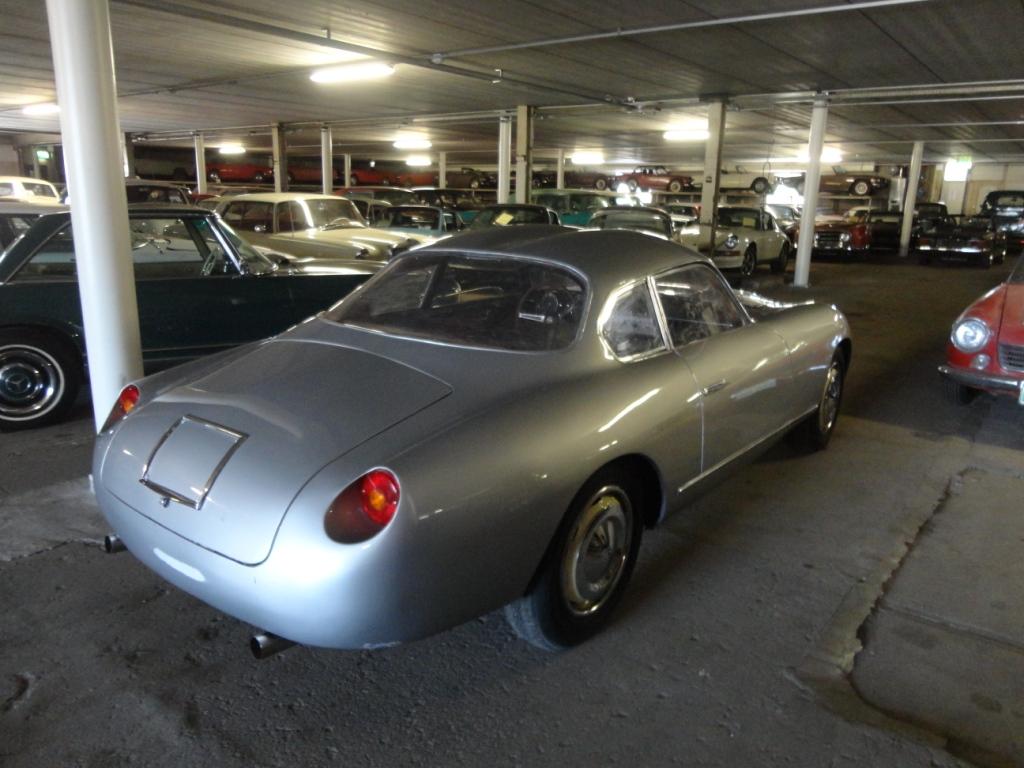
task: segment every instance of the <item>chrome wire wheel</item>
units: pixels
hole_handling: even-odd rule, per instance
[[[756,268],[756,253],[753,247],[748,247],[744,253],[744,255],[740,270],[741,276],[747,278],[752,276]]]
[[[599,610],[613,593],[623,573],[630,554],[634,526],[632,505],[626,492],[617,486],[605,486],[592,496],[570,531],[563,554],[560,572],[561,593],[570,611],[575,616],[586,616]]]
[[[827,374],[821,400],[818,411],[818,431],[823,435],[829,434],[835,425],[838,413],[842,391],[843,379],[843,370],[841,362],[837,359],[833,359]]]
[[[37,347],[21,344],[0,345],[0,419],[8,421],[34,420],[42,417],[55,408],[64,394],[66,385],[64,373],[58,360],[45,350]]]

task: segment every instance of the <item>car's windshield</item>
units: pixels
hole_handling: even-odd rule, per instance
[[[384,210],[376,222],[376,226],[387,228],[394,228],[420,230],[440,230],[440,211],[434,208],[411,206],[394,206]]]
[[[760,217],[760,213],[757,209],[751,208],[720,208],[718,212],[718,222],[720,227],[743,227],[752,229],[757,227],[757,223]]]
[[[361,289],[327,312],[327,320],[396,335],[457,345],[515,351],[546,351],[568,347],[577,337],[587,293],[582,280],[563,268],[524,259],[508,258],[483,258],[454,253],[432,253],[405,256],[393,262]]]
[[[997,209],[1020,209],[1024,208],[1024,192],[1004,192],[991,195],[986,201],[989,207]]]
[[[652,233],[670,237],[672,230],[671,225],[666,216],[655,211],[635,210],[607,210],[596,213],[589,222],[589,226],[600,229],[625,229]]]
[[[276,270],[277,266],[273,261],[256,250],[248,243],[236,234],[232,228],[220,219],[219,226],[221,231],[234,248],[241,260],[247,267],[249,272],[253,274],[266,274]],[[215,225],[206,217],[195,219],[197,229],[210,246],[216,242],[212,231]]]
[[[692,205],[680,204],[669,204],[664,206],[668,213],[686,216],[696,217],[698,214],[696,207]]]
[[[511,206],[507,207],[497,206],[481,210],[473,220],[470,226],[471,230],[497,226],[507,226],[529,224],[545,224],[549,223],[547,211],[540,207],[519,207]]]
[[[131,184],[126,186],[127,203],[155,202],[159,203],[190,204],[182,191],[177,188],[158,185],[141,185]]]
[[[313,228],[365,227],[365,221],[351,201],[341,198],[313,198],[298,201],[299,205],[304,209],[306,222]],[[297,229],[302,217],[292,216],[294,225]]]
[[[395,205],[409,205],[417,203],[416,193],[403,189],[377,189],[372,192],[374,199],[383,200]]]

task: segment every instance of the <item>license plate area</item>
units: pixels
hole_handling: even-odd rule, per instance
[[[164,506],[173,501],[197,510],[201,508],[217,478],[233,454],[247,438],[245,434],[216,423],[190,415],[181,417],[158,441],[143,470],[140,483],[161,496]]]

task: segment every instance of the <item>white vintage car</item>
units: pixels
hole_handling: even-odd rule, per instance
[[[738,271],[743,278],[753,274],[758,264],[768,263],[772,272],[780,273],[784,272],[792,254],[792,244],[771,213],[757,208],[739,207],[719,207],[715,237],[716,245],[714,253],[708,255],[710,232],[706,225],[695,225],[682,229],[677,236],[680,242],[710,256],[719,269]]]

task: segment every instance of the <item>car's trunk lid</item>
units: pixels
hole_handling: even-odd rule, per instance
[[[354,348],[305,341],[275,341],[267,344],[213,372],[165,392],[132,415],[121,428],[108,452],[102,471],[103,485],[135,510],[192,542],[242,563],[258,563],[267,557],[282,517],[301,486],[324,465],[451,393],[448,384],[403,364]]]

